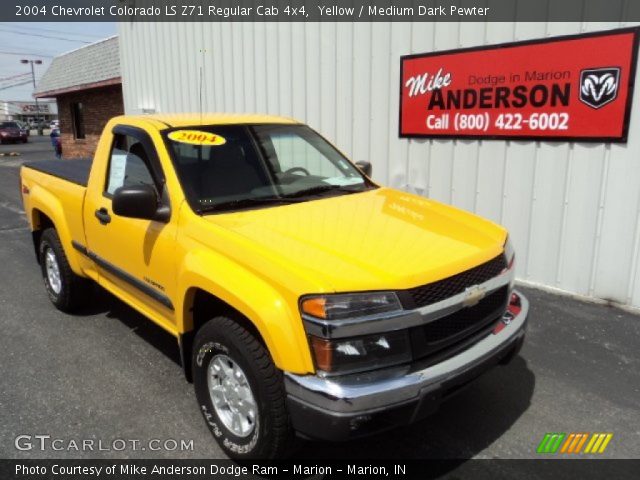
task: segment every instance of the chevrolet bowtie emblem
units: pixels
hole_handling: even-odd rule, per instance
[[[468,307],[474,306],[478,303],[484,298],[486,294],[486,290],[481,286],[475,285],[476,286],[468,287],[465,291],[465,296],[463,300],[463,306]]]

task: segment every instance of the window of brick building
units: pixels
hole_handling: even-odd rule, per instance
[[[72,127],[73,125],[74,138],[79,139],[85,139],[85,129],[83,111],[83,104],[80,102],[74,102],[71,105]]]

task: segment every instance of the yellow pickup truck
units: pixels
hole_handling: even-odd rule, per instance
[[[113,118],[104,129],[93,160],[40,161],[21,167],[22,196],[46,290],[53,304],[62,311],[75,311],[88,302],[91,283],[96,282],[177,338],[186,379],[193,382],[200,410],[215,439],[229,456],[236,458],[272,458],[286,455],[296,435],[314,439],[343,440],[413,422],[434,412],[439,403],[495,364],[508,362],[520,350],[524,337],[529,302],[513,289],[515,255],[505,229],[479,217],[432,200],[377,185],[370,179],[371,165],[365,162],[354,164],[310,127],[290,119],[270,116],[221,114],[126,116]]]

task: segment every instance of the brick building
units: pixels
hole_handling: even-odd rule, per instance
[[[93,157],[99,137],[105,125],[110,118],[124,113],[120,68],[118,37],[114,36],[59,56],[55,58],[37,86],[34,96],[38,98],[55,98],[58,108],[63,156],[64,158]]]

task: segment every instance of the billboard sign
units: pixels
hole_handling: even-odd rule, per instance
[[[49,114],[50,112],[49,103],[41,103],[37,105],[34,103],[26,103],[21,105],[21,114],[34,114],[38,113],[45,114]]]
[[[508,139],[538,139],[588,141],[626,141],[629,121],[638,47],[638,28],[626,29],[449,51],[401,56],[399,133],[401,137],[430,137]]]

